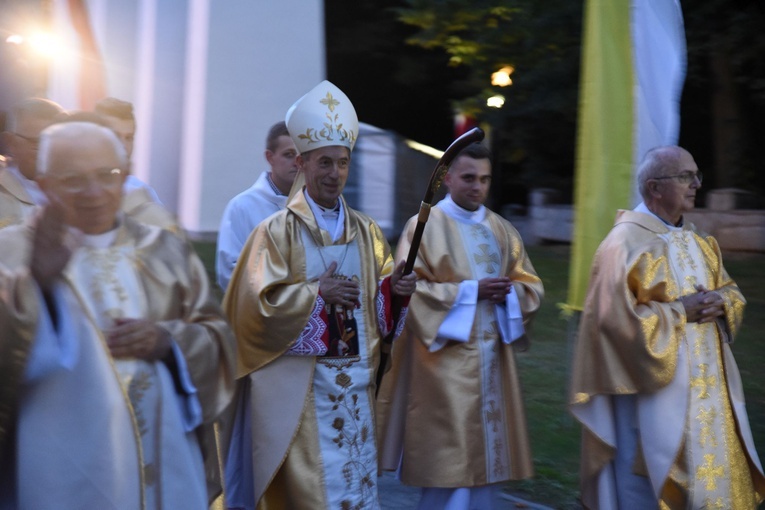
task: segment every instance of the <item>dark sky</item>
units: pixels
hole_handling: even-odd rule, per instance
[[[403,2],[391,0],[325,0],[328,79],[340,87],[352,100],[361,121],[386,129],[393,130],[406,137],[442,150],[453,140],[453,120],[450,105],[450,81],[457,71],[446,67],[447,57],[442,52],[428,51],[405,44],[405,38],[414,31],[398,21],[390,8],[400,6]]]

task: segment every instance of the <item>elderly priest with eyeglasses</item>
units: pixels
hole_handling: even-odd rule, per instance
[[[217,464],[211,425],[227,405],[233,392],[234,347],[232,333],[211,293],[205,270],[190,245],[176,234],[138,222],[120,212],[126,161],[125,149],[112,131],[92,123],[74,122],[48,127],[41,135],[37,181],[48,202],[24,223],[0,230],[0,466],[0,508],[28,509],[67,508],[132,509],[208,509]]]
[[[702,176],[690,152],[670,145],[649,150],[638,170],[638,185],[644,201],[633,211],[618,211],[616,223],[596,253],[575,350],[569,408],[583,426],[580,480],[584,506],[593,509],[695,509],[699,508],[756,509],[765,494],[765,480],[749,426],[739,373],[730,346],[741,325],[746,300],[724,268],[718,242],[686,221],[682,215],[692,209]]]

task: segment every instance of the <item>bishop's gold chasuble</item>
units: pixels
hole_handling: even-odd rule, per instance
[[[392,272],[393,263],[389,248],[379,228],[369,217],[345,207],[343,235],[334,243],[326,231],[319,228],[303,192],[297,192],[285,209],[260,224],[245,246],[231,279],[224,302],[238,341],[239,377],[249,377],[253,480],[254,500],[260,510],[294,510],[324,508],[379,508],[377,493],[377,463],[374,413],[374,375],[379,357],[380,334],[377,315],[378,283]],[[361,293],[355,310],[326,309],[330,321],[339,312],[345,325],[355,324],[355,332],[342,335],[326,356],[300,355],[291,350],[306,329],[324,326],[311,323],[318,301],[318,278],[333,262],[337,262],[336,275],[359,281]]]

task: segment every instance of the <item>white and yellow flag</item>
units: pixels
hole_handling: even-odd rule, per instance
[[[589,278],[591,263],[595,250],[612,226],[617,209],[632,208],[640,202],[636,184],[636,169],[645,152],[655,146],[676,144],[678,139],[680,101],[686,66],[686,50],[681,7],[678,0],[585,0],[574,200],[574,231],[567,308],[575,310],[582,309]]]

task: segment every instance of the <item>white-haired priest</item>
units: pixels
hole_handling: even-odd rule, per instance
[[[298,165],[305,177],[305,187],[289,200],[287,207],[260,224],[244,248],[231,279],[224,305],[237,337],[238,377],[250,380],[240,397],[248,403],[236,417],[226,468],[228,508],[264,509],[379,508],[377,489],[377,454],[375,440],[374,383],[381,340],[389,331],[397,331],[406,313],[394,321],[391,306],[393,296],[400,296],[405,306],[417,283],[413,274],[403,277],[403,263],[395,269],[389,247],[378,225],[370,217],[349,208],[341,195],[348,176],[352,149],[358,133],[358,119],[348,96],[325,80],[296,102],[286,114],[287,128],[299,152]]]
[[[177,235],[136,221],[120,212],[127,160],[124,147],[111,130],[85,121],[50,126],[41,134],[37,180],[48,201],[26,223],[0,230],[0,462],[0,508],[207,509],[209,498],[206,466],[216,466],[215,449],[209,426],[228,404],[233,391],[234,337],[211,293],[205,270],[191,247]]]

